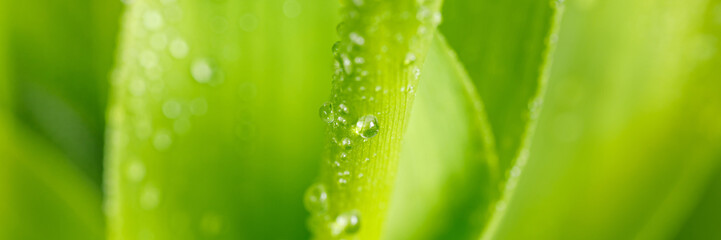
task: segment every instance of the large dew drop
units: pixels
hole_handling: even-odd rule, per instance
[[[309,212],[314,213],[321,213],[327,211],[329,203],[328,202],[328,196],[327,191],[325,185],[320,183],[316,183],[307,189],[305,193],[304,199],[304,203],[305,207]]]
[[[379,131],[379,127],[376,116],[370,115],[366,115],[364,116],[359,118],[355,126],[355,132],[359,135],[364,138],[369,138],[373,137],[377,135]]]
[[[332,123],[334,120],[335,116],[332,105],[330,102],[326,102],[320,107],[319,111],[319,115],[323,121],[324,121],[327,123]]]

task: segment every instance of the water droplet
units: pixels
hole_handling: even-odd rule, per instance
[[[332,123],[334,120],[335,115],[332,109],[332,105],[330,102],[326,102],[320,107],[319,111],[319,115],[323,121],[324,121],[327,123]]]
[[[365,41],[365,40],[362,36],[355,32],[351,32],[349,35],[350,40],[354,43],[360,46],[364,45]]]
[[[347,184],[347,180],[346,178],[342,178],[342,177],[338,179],[338,184],[339,188],[344,188]]]
[[[179,102],[172,100],[167,100],[163,105],[162,109],[163,113],[167,118],[174,119],[178,118],[181,115],[182,111],[182,106]]]
[[[345,152],[341,152],[339,155],[339,159],[343,161],[346,161],[348,157],[347,153]]]
[[[350,150],[352,147],[352,143],[351,139],[347,138],[343,138],[339,144],[342,149],[346,150]]]
[[[147,210],[151,210],[155,208],[159,205],[161,198],[160,192],[159,191],[154,185],[150,184],[147,184],[143,189],[140,195],[140,205],[143,209]]]
[[[437,11],[433,13],[431,20],[431,24],[435,26],[439,25],[442,21],[442,14],[439,12]]]
[[[405,58],[404,60],[404,64],[407,65],[409,65],[415,63],[416,59],[416,56],[412,53],[408,53]]]
[[[156,149],[156,150],[161,151],[167,150],[171,145],[172,143],[172,139],[170,135],[165,131],[158,131],[160,132],[156,133],[153,139],[153,144]]]
[[[209,83],[215,79],[213,78],[217,78],[218,73],[217,73],[213,64],[209,60],[205,59],[197,59],[192,62],[191,68],[191,73],[193,77],[197,82],[202,84]]]
[[[193,115],[200,116],[206,114],[208,108],[208,104],[205,98],[201,97],[193,100],[192,101],[190,105],[190,110]]]
[[[154,10],[148,10],[143,16],[143,22],[145,27],[150,30],[154,30],[159,28],[163,26],[163,20],[162,15],[158,12]]]
[[[338,105],[338,109],[340,113],[344,114],[348,114],[349,113],[349,109],[348,108],[345,104],[342,103]]]
[[[335,122],[337,124],[335,125],[341,126],[345,126],[347,125],[347,121],[344,117],[340,116],[338,116]]]
[[[321,213],[327,211],[329,205],[328,200],[328,196],[327,191],[325,185],[320,183],[316,183],[307,189],[305,193],[304,202],[306,209],[312,213]]]
[[[132,159],[134,160],[131,160],[128,166],[126,174],[128,179],[133,182],[140,182],[144,177],[146,173],[146,171],[145,167],[142,162],[137,159]]]
[[[337,236],[343,234],[355,234],[360,230],[361,224],[360,212],[356,210],[352,210],[343,213],[337,216],[334,223],[331,226],[332,235]]]
[[[333,55],[337,58],[339,57],[340,51],[340,47],[341,43],[342,42],[338,41],[333,44],[332,49]]]
[[[258,25],[258,21],[257,17],[253,14],[248,13],[242,16],[239,21],[241,29],[247,32],[251,32],[255,30],[256,29]]]
[[[185,58],[187,55],[189,51],[189,47],[187,44],[184,40],[180,38],[177,38],[172,41],[171,42],[169,46],[169,50],[171,54],[174,58],[181,59]]]
[[[369,138],[373,137],[377,135],[379,131],[379,126],[376,117],[372,115],[366,115],[360,118],[359,118],[355,126],[355,132],[359,135],[364,138]]]
[[[301,11],[301,7],[299,3],[295,0],[286,0],[283,5],[283,11],[286,17],[290,18],[294,18],[300,15]]]

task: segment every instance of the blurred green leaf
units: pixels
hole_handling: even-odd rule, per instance
[[[4,8],[9,9],[3,17],[8,20],[0,23],[8,30],[2,41],[8,47],[3,55],[6,60],[8,86],[2,91],[9,91],[12,98],[12,113],[40,136],[48,139],[68,156],[66,159],[74,163],[99,186],[101,182],[105,102],[107,77],[113,57],[120,3],[119,1],[96,0],[67,0],[63,1],[41,0],[30,0],[26,1],[4,1]]]
[[[441,32],[445,35],[451,48],[455,50],[483,100],[496,141],[500,172],[507,174],[527,144],[529,133],[533,127],[533,121],[541,105],[539,98],[544,89],[550,63],[550,57],[557,38],[554,30],[561,15],[562,0],[525,0],[515,1],[493,0],[447,0],[444,6],[443,12],[444,20],[440,27]]]
[[[394,194],[384,239],[468,239],[477,237],[493,207],[493,203],[499,197],[495,191],[497,180],[492,177],[497,171],[497,158],[493,144],[493,137],[480,98],[462,66],[443,38],[437,33],[424,65],[417,96],[412,112],[408,131],[401,155],[397,185]]]
[[[306,239],[309,234],[305,224],[307,213],[303,208],[303,192],[316,176],[323,146],[323,125],[318,116],[318,109],[326,95],[332,70],[331,48],[334,38],[337,3],[333,1],[182,1],[138,0],[130,4],[125,14],[118,66],[113,78],[109,114],[109,142],[107,168],[107,194],[109,209],[109,239],[130,239],[150,237],[161,239]]]
[[[0,152],[3,156],[0,160],[0,239],[54,239],[63,240],[101,239],[103,235],[103,218],[101,210],[101,194],[98,188],[82,173],[58,152],[44,141],[26,130],[25,126],[8,118],[5,114],[0,112]]]
[[[569,1],[569,8],[563,22],[557,55],[543,112],[539,120],[538,133],[533,141],[530,159],[507,215],[493,239],[656,239],[674,236],[685,217],[696,203],[720,164],[718,147],[721,143],[721,98],[718,91],[721,87],[718,77],[719,56],[715,51],[719,34],[717,18],[718,1],[610,1]]]

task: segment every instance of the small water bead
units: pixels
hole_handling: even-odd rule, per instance
[[[319,109],[319,115],[322,120],[327,123],[332,123],[334,120],[335,116],[332,105],[330,102],[325,102]]]
[[[336,126],[346,126],[348,124],[346,119],[344,117],[340,116],[338,116],[335,121]]]
[[[348,158],[348,154],[345,152],[341,152],[338,157],[341,161],[346,161]]]
[[[222,80],[220,74],[217,70],[214,64],[208,59],[199,58],[193,61],[191,68],[191,74],[194,79],[199,83],[204,84],[219,84]]]
[[[407,53],[405,58],[404,60],[404,64],[406,65],[410,65],[416,62],[416,56],[412,53]]]
[[[344,104],[342,103],[338,105],[338,109],[340,113],[344,114],[348,114],[349,112],[349,108]]]
[[[332,234],[336,236],[343,234],[353,234],[357,233],[360,229],[361,225],[361,219],[360,212],[356,210],[352,210],[343,213],[337,216],[334,222],[331,227]]]
[[[379,126],[377,120],[377,118],[373,115],[366,115],[364,116],[359,118],[355,126],[355,132],[359,135],[364,138],[369,138],[373,137],[377,135],[379,131]]]
[[[174,119],[179,118],[182,112],[182,106],[179,102],[172,100],[167,100],[163,105],[162,109],[163,113],[167,118]]]
[[[340,188],[344,188],[347,184],[348,180],[346,178],[340,177],[338,180],[338,187]]]
[[[150,11],[145,12],[143,16],[143,23],[146,28],[150,30],[154,30],[159,28],[163,26],[163,18],[161,14],[157,11],[153,10],[148,10]]]
[[[333,54],[337,59],[340,55],[340,48],[341,42],[339,41],[337,41],[333,44],[332,49]]]
[[[343,138],[339,144],[340,147],[345,150],[349,150],[352,149],[352,143],[351,139],[347,138]]]
[[[343,67],[344,72],[347,74],[351,74],[353,70],[353,64],[349,57],[345,54],[341,54],[341,59]]]
[[[357,45],[361,46],[364,45],[365,41],[365,40],[362,36],[355,32],[351,32],[349,35],[350,40]]]
[[[177,39],[172,40],[169,46],[170,55],[177,59],[182,59],[186,57],[189,51],[189,47],[185,41],[184,40],[180,38],[175,38]]]
[[[314,213],[322,213],[326,211],[329,207],[328,196],[326,188],[322,183],[316,183],[307,189],[305,193],[304,199],[304,203],[305,207],[309,212]]]

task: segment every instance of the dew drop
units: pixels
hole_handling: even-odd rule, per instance
[[[189,47],[187,44],[184,40],[180,38],[177,38],[172,41],[171,42],[169,46],[169,50],[171,54],[174,58],[181,59],[185,58],[187,55],[189,51]]]
[[[353,234],[357,233],[360,229],[361,225],[360,213],[356,210],[352,210],[343,213],[337,216],[334,223],[331,225],[332,234],[336,236],[343,234]]]
[[[164,103],[162,108],[163,112],[163,113],[167,118],[174,119],[178,118],[181,115],[182,111],[182,105],[178,102],[173,100],[169,100]]]
[[[349,35],[350,40],[354,43],[360,46],[364,45],[365,41],[365,39],[359,34],[355,32],[351,32]]]
[[[333,44],[332,49],[333,55],[337,58],[339,57],[340,53],[340,47],[341,43],[342,42],[338,41]]]
[[[210,83],[215,74],[216,74],[213,67],[207,59],[197,59],[192,62],[191,68],[191,73],[194,79],[199,83],[203,84]]]
[[[335,115],[332,108],[332,104],[329,102],[325,102],[319,109],[319,115],[322,120],[327,123],[332,123],[334,120]]]
[[[344,117],[340,116],[338,116],[335,122],[337,125],[341,126],[345,126],[347,125],[347,121]]]
[[[342,149],[346,150],[350,150],[352,147],[352,143],[351,139],[347,138],[343,138],[339,144]]]
[[[408,53],[405,58],[404,60],[404,64],[407,65],[409,65],[415,63],[416,59],[416,56],[412,53]]]
[[[327,211],[329,204],[327,191],[325,185],[320,183],[316,183],[307,189],[305,193],[304,199],[304,203],[305,207],[309,212],[314,213],[321,213]]]
[[[349,108],[344,104],[342,103],[338,105],[338,109],[340,113],[344,114],[348,114],[349,112]]]
[[[379,127],[376,116],[370,115],[366,115],[364,116],[359,118],[355,126],[355,132],[359,135],[364,138],[369,138],[373,137],[377,135],[379,131]]]

